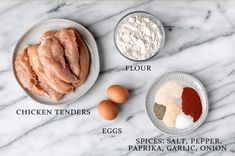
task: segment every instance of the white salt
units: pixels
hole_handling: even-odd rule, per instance
[[[187,115],[182,112],[177,116],[176,121],[176,128],[179,129],[184,129],[189,127],[193,125],[194,121],[193,123],[193,118],[189,115]]]

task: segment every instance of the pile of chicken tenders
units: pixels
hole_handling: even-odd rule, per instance
[[[60,100],[65,94],[74,91],[76,87],[82,85],[86,80],[89,72],[90,66],[90,55],[86,44],[79,33],[75,28],[65,28],[58,30],[50,30],[42,34],[37,44],[27,46],[16,58],[14,63],[16,75],[18,80],[25,89],[34,94],[42,96],[47,96],[56,101]]]

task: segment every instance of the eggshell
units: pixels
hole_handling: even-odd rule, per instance
[[[101,116],[105,119],[108,120],[112,120],[116,118],[118,114],[118,109],[116,105],[111,101],[107,100],[104,100],[100,102],[98,106],[98,111]]]
[[[107,90],[107,93],[111,101],[112,101],[118,104],[122,104],[126,102],[127,101],[129,96],[128,89],[126,87],[119,85],[114,85],[110,86]]]

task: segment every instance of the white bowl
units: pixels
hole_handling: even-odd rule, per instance
[[[140,62],[142,61],[146,61],[155,58],[160,51],[163,47],[165,43],[165,32],[164,27],[160,21],[160,20],[156,18],[153,14],[143,11],[136,11],[129,13],[120,19],[115,28],[114,33],[114,42],[116,47],[121,55],[128,59],[132,61]],[[155,23],[156,23],[159,28],[160,32],[162,36],[161,40],[160,41],[160,48],[156,51],[155,52],[151,57],[145,59],[139,60],[134,59],[130,58],[127,56],[122,52],[117,44],[117,34],[121,25],[127,21],[129,17],[134,17],[137,16],[146,17],[150,19]]]

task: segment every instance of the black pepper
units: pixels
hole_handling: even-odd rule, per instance
[[[158,119],[162,120],[164,116],[166,111],[166,107],[162,105],[155,103],[154,108],[154,112],[155,114]]]

